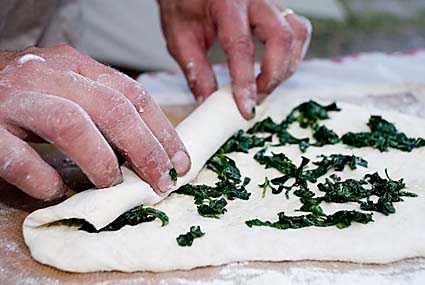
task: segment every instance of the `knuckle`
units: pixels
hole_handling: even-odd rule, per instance
[[[228,55],[231,54],[240,54],[246,56],[254,56],[254,45],[249,35],[241,35],[235,38],[225,38],[222,40],[222,44],[223,48]]]
[[[2,158],[0,160],[0,175],[3,177],[11,177],[19,173],[23,165],[22,159],[27,156],[26,155],[27,152],[25,148],[21,146],[10,146],[9,145],[8,150],[5,154],[2,154]]]
[[[275,37],[275,41],[280,45],[285,47],[286,48],[291,48],[295,40],[295,35],[293,31],[288,27],[283,27],[279,29],[278,29],[275,34],[274,37]]]
[[[129,90],[129,94],[133,94],[134,102],[135,107],[136,105],[138,113],[143,113],[144,111],[143,107],[144,108],[148,107],[153,101],[151,97],[146,90],[146,89],[139,85],[135,85],[128,88]]]
[[[302,20],[298,21],[296,28],[298,38],[303,42],[304,42],[311,37],[312,31],[312,26],[309,20],[305,18],[302,18]]]
[[[48,120],[49,122],[51,132],[51,139],[55,141],[62,142],[67,142],[76,140],[85,134],[87,130],[87,124],[92,122],[89,117],[81,107],[74,103],[70,102],[65,104],[58,104],[57,108],[50,114],[51,120]]]
[[[52,47],[52,49],[65,54],[75,55],[79,55],[79,52],[77,50],[70,46],[65,44],[61,44],[63,45],[59,45]]]

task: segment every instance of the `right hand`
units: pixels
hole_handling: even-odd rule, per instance
[[[107,187],[123,182],[117,159],[112,148],[120,152],[141,178],[148,182],[156,192],[167,192],[174,184],[168,172],[174,167],[180,177],[190,170],[190,158],[182,142],[173,127],[143,87],[135,81],[113,69],[103,65],[67,46],[58,46],[49,48],[29,48],[20,52],[0,52],[0,177],[13,184],[35,198],[49,200],[62,197],[64,189],[62,179],[56,171],[44,161],[25,141],[38,141],[42,139],[54,144],[77,164],[97,188]]]

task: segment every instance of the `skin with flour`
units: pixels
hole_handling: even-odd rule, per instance
[[[8,64],[0,69],[0,154],[0,176],[32,196],[42,199],[52,199],[62,196],[63,186],[61,178],[57,172],[43,161],[25,141],[38,141],[43,140],[54,144],[64,153],[76,162],[94,184],[100,188],[122,183],[122,176],[113,149],[117,150],[132,166],[140,177],[151,184],[157,192],[167,192],[174,183],[169,175],[170,169],[175,168],[179,176],[184,174],[190,169],[190,159],[184,146],[173,127],[143,87],[133,80],[111,68],[103,65],[67,46],[58,46],[50,48],[29,48],[19,53],[10,53]]]

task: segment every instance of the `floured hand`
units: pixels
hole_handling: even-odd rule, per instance
[[[234,98],[242,115],[247,119],[252,119],[255,105],[295,72],[299,63],[304,56],[310,40],[311,30],[311,23],[305,18],[289,12],[286,17],[280,8],[274,1],[258,0],[158,0],[160,6],[162,25],[168,49],[184,71],[190,87],[198,101],[202,101],[217,89],[215,77],[207,58],[207,52],[217,37],[226,54],[232,81],[232,89]],[[251,30],[266,47],[261,66],[261,72],[258,77],[254,79],[254,45],[252,39]]]
[[[179,176],[188,172],[191,163],[188,153],[173,127],[143,87],[133,80],[113,69],[103,65],[67,46],[58,46],[49,48],[29,48],[20,52],[8,52],[0,53],[0,177],[20,188],[28,194],[36,198],[48,200],[60,197],[63,193],[63,182],[58,173],[42,159],[25,141],[37,141],[41,139],[54,144],[64,153],[74,160],[94,184],[99,188],[115,185],[122,181],[119,165],[113,149],[117,150],[130,164],[138,174],[158,192],[166,192],[175,184],[169,173],[173,167]]]

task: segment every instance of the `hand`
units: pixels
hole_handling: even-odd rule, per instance
[[[247,119],[253,118],[255,105],[263,99],[265,95],[270,93],[282,82],[293,74],[307,49],[311,33],[311,24],[306,18],[293,14],[284,17],[278,5],[269,0],[158,0],[160,6],[162,25],[169,52],[176,59],[186,76],[190,88],[199,101],[202,101],[217,89],[216,81],[212,70],[207,58],[207,52],[217,37],[226,54],[232,81],[232,89],[235,100],[242,115]],[[265,46],[265,52],[261,65],[261,72],[258,77],[254,79],[254,47],[252,39],[251,30]]]
[[[40,158],[38,154],[23,140],[32,141],[41,138],[56,145],[59,149],[74,161],[97,187],[105,187],[121,183],[122,177],[113,147],[130,163],[134,170],[158,192],[166,192],[174,183],[169,174],[170,168],[175,168],[179,176],[184,174],[190,169],[190,158],[175,130],[143,87],[133,80],[111,68],[103,65],[67,46],[59,46],[48,48],[29,48],[21,52],[11,53],[0,53],[0,129],[0,177],[34,197],[47,200],[63,196],[63,182],[58,173]]]

